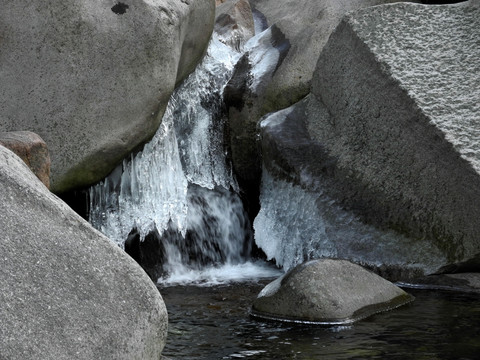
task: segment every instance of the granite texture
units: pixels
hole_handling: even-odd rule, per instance
[[[480,6],[468,2],[455,5],[431,6],[401,3],[363,9],[349,14],[335,30],[319,59],[312,86],[312,96],[309,102],[307,126],[311,138],[322,144],[336,161],[335,177],[344,187],[343,203],[370,223],[390,228],[419,241],[431,240],[443,251],[450,263],[459,263],[475,259],[480,252],[480,239],[478,233],[478,219],[480,215],[480,179],[478,170],[479,116],[479,88],[480,68],[475,60],[478,48]]]
[[[213,28],[214,0],[138,0],[124,3],[107,0],[93,1],[54,0],[44,3],[28,0],[4,2],[0,14],[0,126],[0,131],[33,131],[44,139],[50,151],[51,161],[51,187],[56,194],[89,185],[102,179],[125,157],[134,149],[152,137],[159,125],[168,100],[176,85],[192,71],[204,52]]]
[[[0,145],[0,227],[2,234],[0,245],[0,304],[0,358],[12,360],[45,359],[126,359],[159,359],[167,334],[167,312],[160,293],[138,264],[108,239],[93,228],[43,185],[19,158],[12,152]]]

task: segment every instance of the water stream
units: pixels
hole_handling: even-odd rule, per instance
[[[214,36],[203,61],[196,70],[172,95],[160,127],[152,141],[145,145],[143,150],[125,161],[110,176],[90,190],[90,220],[93,225],[122,247],[132,230],[139,235],[142,242],[150,234],[154,233],[161,238],[163,269],[165,276],[175,278],[185,276],[193,271],[225,264],[229,266],[243,263],[248,260],[253,239],[251,226],[238,194],[238,186],[232,174],[224,139],[225,117],[222,98],[223,90],[241,53],[223,44]]]
[[[249,317],[249,310],[252,302],[266,281],[251,281],[211,286],[207,288],[198,286],[181,286],[159,287],[169,312],[169,329],[167,345],[162,354],[172,359],[193,360],[246,359],[277,360],[350,359],[413,359],[424,360],[477,359],[480,352],[480,303],[477,295],[437,291],[409,290],[417,299],[411,304],[396,310],[376,315],[349,326],[322,327],[258,321]]]

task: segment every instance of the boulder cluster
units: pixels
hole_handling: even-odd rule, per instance
[[[355,239],[340,239],[330,235],[329,253],[320,249],[300,256],[299,262],[315,257],[332,255],[360,262],[406,276],[448,271],[451,267],[479,269],[480,239],[478,232],[480,209],[480,99],[478,50],[480,4],[476,1],[467,1],[454,4],[434,5],[415,2],[393,3],[389,1],[305,1],[300,8],[296,2],[286,1],[279,7],[276,1],[260,1],[250,0],[253,13],[267,29],[257,41],[246,43],[247,52],[237,65],[234,76],[225,90],[225,101],[228,108],[233,164],[240,183],[251,197],[251,203],[276,193],[287,186],[299,189],[313,199],[310,224],[325,222],[325,210],[320,207],[327,201],[359,228],[377,235],[370,236],[367,249],[355,244]],[[283,211],[277,201],[262,218],[275,216]],[[267,244],[258,236],[256,240],[272,259],[279,256],[278,251],[269,253]],[[291,229],[298,220],[293,218],[284,226]],[[272,181],[260,185],[261,173]],[[283,208],[290,207],[292,199],[285,197]],[[284,240],[285,246],[295,241],[287,236]],[[267,57],[274,60],[266,65],[262,61]],[[315,240],[310,240],[310,249],[315,249]],[[299,236],[309,237],[298,227]],[[326,246],[317,238],[317,247]],[[262,208],[262,199],[255,209]],[[276,223],[286,223],[282,217]]]
[[[94,183],[108,174],[124,157],[153,136],[159,125],[168,100],[175,87],[193,70],[204,53],[213,28],[215,5],[213,0],[80,1],[66,0],[43,3],[22,0],[3,3],[0,15],[0,175],[0,229],[3,235],[0,248],[2,270],[0,274],[0,359],[159,359],[166,340],[168,319],[165,305],[157,288],[138,264],[77,214],[47,188],[58,194]]]
[[[220,40],[243,53],[224,92],[232,164],[253,220],[262,205],[261,195],[266,193],[264,177],[308,193],[318,214],[323,197],[363,225],[396,234],[397,244],[373,237],[366,248],[351,239],[336,239],[330,246],[338,257],[364,264],[398,278],[442,272],[478,271],[480,267],[480,61],[480,1],[472,0],[456,4],[430,5],[430,1],[395,2],[387,0],[303,0],[242,0],[148,0],[124,1],[52,0],[46,3],[20,0],[4,2],[0,15],[0,228],[4,237],[0,244],[0,359],[158,359],[166,341],[167,313],[159,292],[136,263],[55,196],[96,183],[153,136],[160,123],[170,95],[201,59],[214,28]],[[253,306],[255,315],[315,322],[346,322],[409,302],[411,297],[347,263],[327,260],[301,267],[269,287]],[[306,310],[332,305],[327,313],[300,313],[288,287],[315,284],[315,289],[303,288]],[[323,256],[318,241],[309,252],[298,257],[297,263]],[[315,304],[308,302],[322,286],[332,297]],[[358,289],[347,299],[345,289],[369,283],[378,292]],[[315,282],[318,274],[339,274],[340,281]],[[456,275],[448,279],[475,282]],[[285,226],[296,226],[294,218]],[[309,221],[321,223],[314,215]],[[364,254],[374,254],[375,262]]]

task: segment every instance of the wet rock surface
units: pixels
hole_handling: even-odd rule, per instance
[[[323,259],[311,261],[300,265],[266,286],[259,294],[252,307],[252,315],[262,318],[282,321],[314,323],[329,325],[350,323],[379,312],[393,309],[412,301],[413,297],[391,283],[355,264],[342,260]]]

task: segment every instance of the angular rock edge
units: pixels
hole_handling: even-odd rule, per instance
[[[465,262],[479,255],[478,228],[480,189],[478,146],[479,132],[474,130],[478,121],[478,104],[472,101],[478,92],[477,87],[468,85],[470,81],[477,79],[478,67],[474,61],[460,61],[459,52],[469,54],[477,37],[479,6],[469,2],[461,5],[429,6],[401,3],[368,8],[347,15],[332,34],[319,59],[312,84],[316,111],[326,116],[310,116],[307,126],[313,139],[324,145],[331,156],[337,159],[334,175],[350,189],[343,202],[366,222],[381,227],[393,229],[413,239],[429,239],[445,254],[448,264]],[[450,71],[432,73],[429,68],[448,69],[450,64],[458,65],[456,72]],[[389,27],[389,31],[372,31],[374,26],[381,29],[392,19],[399,20]],[[441,81],[442,77],[450,79],[448,87]],[[446,48],[455,45],[455,51],[449,53]],[[401,64],[416,64],[400,69]],[[410,39],[411,44],[399,43]]]

